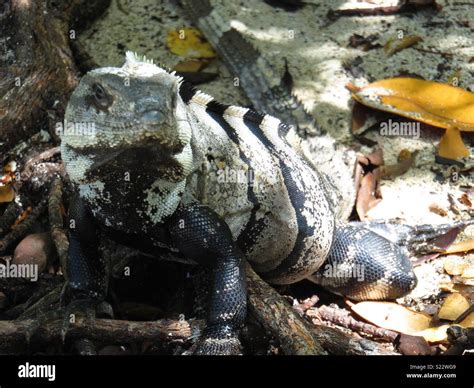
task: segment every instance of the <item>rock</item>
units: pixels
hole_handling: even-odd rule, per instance
[[[49,232],[37,233],[28,235],[19,243],[14,252],[12,264],[25,264],[36,265],[38,274],[42,273],[46,268],[48,260],[53,261],[57,255],[53,241]]]

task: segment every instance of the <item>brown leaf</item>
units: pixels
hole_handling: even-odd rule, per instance
[[[359,129],[363,127],[367,119],[367,114],[368,108],[362,104],[361,104],[356,101],[353,107],[352,112],[352,122],[351,129],[353,134],[359,134],[363,131],[359,131]]]
[[[465,277],[459,276],[455,276],[452,278],[452,282],[455,284],[469,286],[474,286],[474,278]]]
[[[390,178],[394,178],[402,175],[406,173],[413,165],[419,152],[418,149],[411,153],[408,149],[403,149],[400,153],[398,159],[398,163],[394,165],[386,165],[381,167],[381,176],[385,178],[389,177]]]
[[[467,207],[470,208],[472,207],[472,203],[469,197],[466,193],[463,193],[458,199],[458,201]]]
[[[378,185],[377,181],[379,176],[380,176],[380,172],[376,173],[376,171],[367,173],[362,177],[359,190],[357,195],[356,206],[356,210],[359,217],[362,220],[366,218],[368,211],[375,207],[382,199],[376,197],[376,189]]]
[[[12,186],[8,185],[6,186],[0,186],[0,203],[5,202],[10,202],[14,200],[15,196],[15,192]]]
[[[383,155],[383,150],[380,148],[378,148],[372,153],[366,156],[370,163],[371,164],[377,167],[382,165],[384,164]]]
[[[353,34],[349,39],[349,46],[354,48],[358,48],[362,50],[363,51],[368,51],[375,48],[380,47],[380,44],[376,43],[372,43],[377,39],[377,35],[375,34],[370,35],[366,37],[363,36],[358,34]]]
[[[432,348],[430,347],[425,338],[421,336],[416,336],[404,334],[400,334],[400,335],[395,344],[400,352],[405,355],[433,355],[437,352]]]
[[[446,217],[448,214],[446,210],[444,209],[439,205],[435,203],[433,203],[428,207],[429,211],[442,217]]]

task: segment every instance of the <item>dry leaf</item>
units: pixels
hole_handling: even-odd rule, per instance
[[[459,323],[459,325],[465,328],[473,328],[474,326],[474,312],[471,313]]]
[[[445,158],[452,159],[456,159],[464,157],[469,156],[469,149],[465,146],[461,137],[460,131],[456,128],[447,128],[445,133],[442,137],[438,146],[438,155]]]
[[[449,274],[450,275],[461,275],[465,269],[469,266],[468,263],[461,258],[459,257],[449,257],[444,261],[443,265],[445,272]]]
[[[368,108],[365,106],[357,102],[355,102],[355,103],[352,110],[352,123],[351,127],[352,133],[357,134],[359,134],[364,131],[360,131],[360,130],[364,125],[367,119],[367,112]]]
[[[369,322],[383,328],[411,335],[418,335],[417,333],[428,328],[432,318],[427,314],[413,311],[407,308],[392,302],[384,302],[369,301],[358,303],[351,308],[357,314]]]
[[[455,276],[452,278],[452,282],[455,284],[470,286],[474,286],[474,278],[471,278],[459,276]]]
[[[381,170],[377,169],[372,172],[368,173],[362,177],[357,195],[356,204],[356,210],[359,217],[362,220],[366,219],[368,211],[375,207],[382,199],[376,197],[376,188],[377,188]]]
[[[181,61],[174,66],[173,70],[177,71],[178,72],[198,72],[205,68],[209,63],[210,62],[206,60],[190,59],[191,60],[187,60]]]
[[[428,344],[425,338],[418,336],[414,336],[405,334],[401,334],[396,343],[397,348],[402,354],[407,355],[432,355],[436,352]]]
[[[398,157],[398,163],[394,165],[388,165],[380,167],[382,177],[387,178],[394,178],[404,174],[410,169],[414,163],[419,152],[418,149],[411,153],[408,149],[403,149],[400,153]]]
[[[199,30],[192,28],[183,28],[183,29],[169,32],[167,38],[167,46],[172,53],[187,58],[212,58],[216,57],[216,53],[213,48],[205,39]]]
[[[6,186],[0,186],[0,203],[5,202],[10,202],[14,200],[15,196],[15,192],[12,186],[8,185]]]
[[[474,249],[474,240],[465,240],[467,241],[463,241],[456,243],[453,244],[441,252],[439,253],[446,254],[450,254],[454,253],[467,252]]]
[[[362,50],[363,51],[367,51],[373,49],[377,47],[380,47],[380,44],[376,43],[372,43],[377,40],[377,35],[375,34],[370,35],[366,37],[358,34],[355,34],[350,37],[349,42],[349,46],[354,48],[358,48]]]
[[[428,342],[433,343],[447,342],[447,329],[451,326],[449,325],[443,325],[441,326],[428,328],[417,333],[416,335],[424,337]]]
[[[459,131],[474,131],[474,94],[463,89],[442,83],[422,80],[414,78],[399,77],[378,81],[361,88],[351,85],[352,96],[359,102],[373,108],[393,113],[437,127],[445,128],[446,132],[440,142],[440,157],[454,159],[470,155],[469,151],[462,141]]]
[[[474,266],[470,266],[466,268],[465,268],[461,275],[461,277],[466,278],[474,278]]]
[[[451,292],[458,292],[468,299],[469,300],[474,300],[474,286],[462,284],[448,283],[450,284]]]
[[[408,35],[401,39],[389,39],[389,41],[384,45],[384,49],[388,57],[404,49],[412,46],[422,40],[421,36]]]
[[[465,193],[463,193],[458,199],[458,201],[467,207],[471,208],[472,206],[472,202],[470,201],[469,196]]]
[[[30,206],[28,206],[18,217],[15,221],[13,226],[11,227],[14,228],[18,225],[25,220],[32,211],[32,207]]]
[[[445,300],[441,308],[438,313],[438,318],[446,320],[454,321],[463,313],[470,307],[469,301],[462,295],[458,293],[453,293],[448,296]]]
[[[429,211],[440,216],[445,217],[448,215],[447,211],[437,204],[435,203],[431,203],[433,204],[429,205]]]

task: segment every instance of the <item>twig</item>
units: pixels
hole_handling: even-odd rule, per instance
[[[348,311],[327,306],[320,306],[322,307],[309,309],[306,313],[309,317],[316,317],[355,331],[360,333],[369,335],[375,338],[389,342],[393,342],[399,334],[396,332],[378,327],[364,322],[359,321],[352,317]]]
[[[15,298],[22,295],[26,295],[27,299],[24,303],[17,304],[3,313],[9,319],[16,319],[37,304],[44,298],[49,302],[49,306],[59,301],[59,295],[62,288],[63,278],[59,276],[50,277],[47,278],[41,277],[38,282],[32,282],[27,279],[1,279],[4,280],[23,280],[26,282],[14,284],[4,288],[10,294],[14,292]],[[56,295],[54,301],[48,296],[52,294]],[[34,314],[30,317],[33,318]]]
[[[62,269],[62,273],[66,275],[67,273],[67,264],[69,243],[63,227],[62,206],[61,208],[62,200],[62,181],[57,177],[52,184],[48,205],[48,211],[51,230],[51,236],[54,242]]]
[[[287,355],[330,354],[362,355],[367,354],[395,354],[373,341],[349,335],[335,328],[322,325],[312,326],[295,312],[277,292],[260,278],[248,264],[246,268],[248,287],[249,310],[265,328],[279,340],[283,350]]]
[[[26,161],[25,165],[21,174],[21,180],[26,181],[30,180],[34,174],[35,169],[38,165],[38,164],[47,162],[55,158],[59,159],[60,153],[60,147],[53,147],[34,156]]]
[[[0,254],[2,254],[12,245],[24,237],[29,231],[38,218],[46,208],[46,199],[42,199],[38,205],[34,208],[24,221],[14,227],[11,232],[4,237],[0,240]]]
[[[198,337],[203,327],[203,321],[199,320],[190,321],[165,319],[149,322],[141,322],[120,320],[98,319],[91,321],[79,317],[74,324],[70,326],[67,337],[72,340],[84,338],[91,340],[98,340],[102,342],[119,343],[126,343],[144,341],[160,341],[167,342],[180,340],[185,341]],[[21,321],[0,321],[0,352],[4,349],[11,349],[12,345],[24,344],[29,329],[34,324],[34,320],[25,320]],[[44,343],[60,339],[64,319],[56,319],[45,323],[39,327],[31,339],[29,343]]]
[[[11,230],[13,224],[20,214],[21,210],[20,206],[14,201],[13,201],[8,204],[6,209],[0,218],[0,236],[4,236],[7,232]]]

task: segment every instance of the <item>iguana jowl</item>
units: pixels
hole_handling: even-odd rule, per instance
[[[274,284],[288,284],[308,278],[355,299],[381,299],[398,297],[412,289],[416,282],[407,253],[428,238],[446,231],[450,226],[434,229],[430,225],[417,228],[380,222],[346,224],[336,219],[337,197],[333,191],[330,178],[311,167],[293,146],[296,142],[292,129],[275,118],[242,107],[222,105],[173,74],[134,54],[128,52],[126,62],[121,68],[106,67],[94,70],[85,75],[71,97],[66,113],[68,123],[93,123],[95,130],[87,134],[69,130],[62,134],[61,150],[67,171],[78,192],[70,207],[70,216],[75,222],[70,230],[70,262],[68,268],[69,288],[74,298],[104,298],[107,284],[105,264],[97,252],[100,231],[108,231],[114,238],[139,241],[142,248],[166,247],[190,261],[213,266],[214,271],[207,325],[196,349],[198,354],[226,354],[239,352],[238,331],[246,316],[246,294],[243,262],[248,259],[265,280]],[[353,268],[363,268],[363,278],[353,276]],[[329,265],[333,270],[329,275],[324,270]]]

